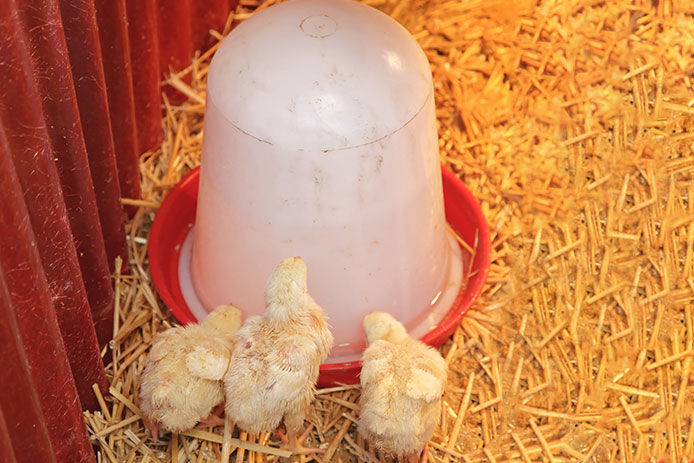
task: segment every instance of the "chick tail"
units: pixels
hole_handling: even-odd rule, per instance
[[[222,450],[221,459],[221,463],[228,463],[231,453],[231,438],[234,428],[234,424],[229,416],[228,412],[225,417],[225,423],[223,437]]]

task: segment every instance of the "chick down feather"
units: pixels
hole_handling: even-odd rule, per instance
[[[402,456],[420,452],[431,437],[440,417],[440,401],[447,376],[447,368],[445,362],[438,351],[408,336],[402,324],[386,313],[376,312],[365,317],[364,324],[369,345],[362,356],[360,411],[357,431],[377,448],[387,454]]]
[[[284,259],[277,267],[271,276],[266,287],[266,310],[263,315],[250,317],[236,335],[230,365],[224,379],[227,417],[242,429],[252,433],[268,432],[274,430],[282,420],[289,431],[299,431],[313,398],[320,365],[326,358],[332,346],[333,338],[322,310],[307,292],[306,265],[299,257]]]
[[[219,306],[201,323],[168,329],[155,337],[140,379],[140,406],[147,420],[151,423],[173,432],[181,432],[192,428],[202,419],[208,416],[214,407],[223,402],[223,387],[221,381],[227,369],[233,344],[233,337],[241,325],[241,312],[233,306]]]

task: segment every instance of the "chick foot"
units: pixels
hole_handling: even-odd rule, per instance
[[[417,452],[410,454],[407,458],[407,462],[410,463],[427,463],[428,461],[428,443],[424,448],[421,453],[417,453]]]
[[[153,441],[158,441],[158,424],[152,419],[147,416],[142,416],[142,420],[144,424],[146,429],[150,431],[151,437]],[[140,409],[142,407],[141,402],[141,398],[138,398],[137,405]]]
[[[142,419],[145,426],[150,432],[152,440],[154,441],[158,441],[158,434],[159,428],[157,423],[145,417],[142,418]]]
[[[294,455],[302,455],[313,453],[326,453],[325,449],[306,447],[302,445],[303,442],[308,436],[314,425],[309,425],[302,433],[301,435],[297,436],[296,432],[288,429],[286,434],[280,431],[279,432],[282,439],[285,443],[282,448],[289,451]]]
[[[422,451],[421,456],[420,463],[427,463],[428,461],[429,450],[428,446],[429,448],[428,442],[424,447]]]
[[[213,409],[207,417],[203,419],[196,425],[196,429],[199,429],[207,427],[211,427],[222,426],[225,424],[225,420],[222,416],[224,412],[223,406],[218,406]]]
[[[223,426],[225,422],[224,419],[217,415],[212,414],[200,421],[195,427],[197,429],[201,429],[209,427]]]
[[[426,458],[424,454],[420,455],[419,453],[412,453],[404,457],[403,456],[401,461],[405,463],[424,463],[426,462]]]

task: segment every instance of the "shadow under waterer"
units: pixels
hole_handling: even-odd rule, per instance
[[[171,191],[159,210],[150,235],[149,255],[153,278],[161,297],[181,323],[195,321],[220,304],[232,302],[247,316],[264,312],[264,286],[274,267],[285,257],[300,255],[307,264],[309,291],[328,316],[336,342],[327,363],[321,366],[319,385],[358,382],[359,358],[365,345],[361,319],[372,311],[387,311],[405,324],[411,334],[432,345],[442,344],[480,293],[487,277],[490,254],[489,232],[478,203],[455,175],[440,168],[431,72],[426,57],[412,36],[394,20],[370,7],[348,0],[291,0],[263,10],[233,30],[216,53],[209,69],[202,164]],[[464,251],[446,229],[446,219],[475,253]]]

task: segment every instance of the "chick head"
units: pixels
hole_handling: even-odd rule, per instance
[[[220,305],[203,320],[202,324],[205,326],[225,334],[233,334],[240,328],[242,320],[242,314],[240,310],[232,305]]]
[[[297,308],[303,306],[305,303],[307,292],[307,267],[301,257],[290,257],[280,262],[271,275],[265,288],[266,302],[269,306],[274,304],[289,308]]]
[[[403,325],[388,313],[382,312],[374,312],[369,314],[364,318],[363,323],[368,343],[370,344],[378,340],[383,340],[395,343],[401,342],[409,337]]]

